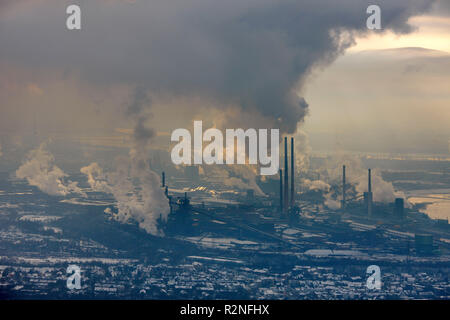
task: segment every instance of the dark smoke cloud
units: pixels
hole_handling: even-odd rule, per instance
[[[76,74],[94,84],[123,83],[144,86],[147,91],[174,96],[204,97],[217,102],[218,106],[237,105],[249,112],[256,112],[272,119],[273,125],[292,133],[308,111],[308,104],[296,94],[312,69],[329,63],[353,43],[353,34],[366,31],[366,7],[374,1],[348,0],[235,0],[221,1],[199,0],[163,0],[127,2],[123,1],[82,1],[82,31],[69,31],[65,29],[65,8],[70,2],[47,0],[35,5],[27,2],[28,10],[22,10],[14,16],[2,16],[0,22],[0,60],[30,67],[64,69],[67,75]],[[406,19],[428,9],[434,0],[381,0],[376,3],[381,6],[383,28],[402,33],[411,31]]]
[[[134,121],[133,139],[134,147],[135,149],[144,150],[148,147],[146,146],[155,135],[155,131],[150,127],[148,125],[148,121],[152,115],[149,111],[151,104],[151,100],[143,86],[137,86],[134,90],[130,98],[130,103],[126,110],[126,115],[130,117]]]

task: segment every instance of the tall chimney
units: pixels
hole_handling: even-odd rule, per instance
[[[343,165],[342,186],[342,204],[341,208],[344,209],[346,205],[346,167],[347,166]]]
[[[162,187],[165,188],[165,173],[163,170],[162,175]]]
[[[367,208],[367,212],[369,216],[372,214],[372,208],[373,198],[371,180],[371,169],[368,169],[368,188],[367,197],[368,197],[367,201],[368,203]]]
[[[287,137],[285,137],[284,140],[284,154],[285,158],[284,168],[284,211],[287,212],[289,203],[288,201],[289,197],[289,192],[288,181],[289,183],[288,175],[289,177],[288,168],[288,152],[287,141]]]
[[[295,203],[295,190],[294,186],[295,174],[294,161],[295,163],[294,152],[294,139],[295,138],[291,137],[291,189],[291,193],[290,206],[293,207]]]
[[[280,185],[280,211],[282,212],[284,207],[283,202],[283,174],[282,169],[279,169]]]

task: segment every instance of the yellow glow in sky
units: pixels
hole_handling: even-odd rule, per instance
[[[450,53],[450,17],[422,16],[410,18],[409,22],[411,25],[418,28],[416,31],[406,35],[397,35],[392,32],[374,32],[370,35],[366,37],[356,38],[357,45],[349,49],[349,52],[355,52],[367,50],[373,50],[390,48],[409,47],[420,47],[443,51]]]

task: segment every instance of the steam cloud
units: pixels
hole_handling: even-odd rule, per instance
[[[321,180],[317,180],[303,179],[302,182],[302,186],[308,189],[308,190],[317,191],[322,191],[324,195],[325,199],[324,204],[327,207],[331,209],[339,209],[340,207],[340,203],[337,199],[333,198],[333,192],[331,192],[331,185],[328,183]]]
[[[61,169],[54,164],[54,157],[47,149],[47,143],[42,143],[38,148],[29,152],[27,159],[16,171],[17,178],[22,179],[26,179],[30,185],[38,187],[42,191],[50,195],[65,196],[69,194],[74,193],[86,196],[84,192],[78,187],[77,182],[73,182],[65,179],[67,176]]]
[[[331,188],[330,184],[320,180],[316,180],[304,179],[302,181],[303,186],[309,189],[310,190],[316,190],[321,191],[328,192]]]
[[[116,220],[123,222],[136,221],[142,229],[155,236],[162,236],[163,232],[158,227],[159,220],[166,221],[170,210],[168,201],[160,187],[159,177],[149,166],[150,141],[154,134],[153,130],[147,126],[147,121],[151,115],[146,107],[151,103],[144,88],[138,87],[133,91],[131,102],[127,109],[127,113],[135,124],[133,133],[132,144],[128,158],[119,157],[116,161],[116,171],[106,174],[97,163],[93,163],[86,167],[81,168],[81,172],[87,176],[90,187],[95,191],[111,193],[117,202],[117,212],[112,212],[109,208],[105,211],[111,214]]]
[[[107,176],[104,173],[102,168],[97,164],[99,163],[94,162],[87,166],[80,169],[80,172],[86,175],[88,179],[88,183],[93,191],[109,193],[112,193],[113,191],[107,180]]]
[[[212,176],[217,177],[223,181],[224,186],[232,187],[243,190],[252,190],[256,193],[254,194],[260,196],[265,196],[265,194],[258,185],[256,181],[256,174],[254,170],[257,170],[250,165],[228,166],[224,166],[216,165],[212,166],[206,165],[201,167],[207,176]]]
[[[309,141],[309,137],[307,133],[302,130],[298,128],[294,136],[295,140],[294,144],[295,152],[295,163],[296,161],[295,167],[299,172],[305,171],[309,168],[310,162],[310,154],[312,150]],[[280,144],[280,150],[282,150],[281,147],[282,147]]]
[[[322,191],[325,198],[325,205],[332,209],[336,209],[340,208],[340,192],[337,198],[333,186],[341,187],[342,181],[342,166],[346,164],[347,170],[347,184],[353,186],[356,193],[361,194],[367,191],[368,187],[368,172],[366,167],[364,166],[360,157],[346,154],[338,152],[326,160],[324,167],[320,173],[322,179],[312,180],[306,178],[301,180],[302,187],[314,191]],[[388,203],[393,202],[396,197],[403,197],[406,202],[406,197],[404,193],[396,190],[392,184],[383,179],[380,172],[376,169],[372,171],[372,184],[373,200],[379,202]],[[309,169],[311,149],[309,145],[309,140],[307,134],[300,130],[298,130],[295,136],[297,140],[295,144],[296,152],[297,171],[303,171],[307,172]]]
[[[346,155],[336,155],[336,156],[328,160],[326,166],[326,173],[329,184],[340,185],[342,178],[342,166],[347,165],[347,184],[354,185],[356,193],[362,193],[368,190],[368,173],[366,168],[359,157]],[[392,183],[385,181],[378,170],[372,170],[372,184],[373,200],[379,202],[388,203],[393,202],[396,197],[403,197],[406,202],[406,197],[404,193],[396,191]],[[331,193],[327,193],[325,198],[329,201],[327,206],[331,208],[340,207],[339,201],[333,198]]]

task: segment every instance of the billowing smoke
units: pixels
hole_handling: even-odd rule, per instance
[[[97,164],[99,163],[94,162],[87,166],[80,169],[80,172],[86,175],[88,179],[88,183],[93,191],[109,193],[113,193],[113,190],[107,181],[107,177],[102,168]]]
[[[382,202],[386,203],[393,202],[395,198],[400,197],[405,199],[406,202],[406,197],[404,193],[400,191],[396,191],[392,183],[385,181],[381,176],[380,171],[376,169],[372,171],[372,187],[373,197],[374,201]],[[367,192],[368,184],[367,170],[365,170],[366,175],[363,177],[361,174],[358,179],[355,179],[356,187],[356,191],[359,193]]]
[[[87,175],[89,183],[93,191],[106,192],[111,193],[116,200],[117,212],[107,209],[106,212],[111,214],[113,218],[121,222],[127,222],[134,221],[138,223],[140,227],[150,234],[160,236],[164,235],[158,228],[159,219],[166,220],[169,212],[168,202],[159,186],[159,181],[155,180],[154,172],[146,172],[140,169],[136,171],[136,164],[128,158],[118,158],[116,161],[116,167],[115,171],[105,174],[96,162],[80,170]]]
[[[43,0],[21,2],[20,10],[11,10],[13,17],[4,21],[0,30],[0,61],[16,65],[63,71],[66,78],[75,75],[94,84],[121,84],[132,85],[141,84],[152,94],[157,94],[161,97],[197,97],[213,102],[217,108],[236,106],[247,112],[256,113],[269,119],[273,127],[292,134],[308,112],[308,104],[298,93],[312,70],[328,64],[352,44],[356,33],[375,32],[366,28],[366,9],[374,1],[364,0],[277,0],[237,0],[219,1],[201,0],[107,1],[85,1],[82,5],[82,31],[69,33],[64,27],[63,14],[70,1]],[[431,6],[434,0],[381,0],[376,2],[382,9],[382,28],[400,33],[408,32],[412,29],[407,23],[409,17],[423,12]],[[13,1],[6,1],[11,9]]]
[[[294,136],[295,160],[296,164],[295,165],[296,171],[303,172],[308,170],[310,165],[310,156],[312,148],[309,143],[309,137],[307,133],[299,128],[297,130]],[[280,145],[280,150],[282,150],[281,147]]]
[[[331,209],[336,209],[340,208],[340,201],[335,198],[333,193],[331,190],[332,188],[330,184],[321,180],[302,179],[301,181],[302,187],[308,189],[306,190],[315,191],[321,191],[323,194],[325,199],[324,204],[327,207]]]
[[[324,205],[329,208],[335,210],[339,209],[341,205],[340,206],[340,201],[337,200],[331,197],[333,196],[329,193],[325,195],[325,200]]]
[[[163,236],[162,232],[158,227],[158,221],[166,221],[170,210],[168,201],[160,187],[159,176],[150,168],[149,163],[150,142],[154,135],[153,131],[147,124],[150,115],[148,106],[151,102],[144,88],[138,86],[133,93],[126,113],[134,123],[132,142],[128,158],[119,157],[116,161],[116,170],[106,174],[96,162],[80,170],[87,176],[89,184],[94,191],[111,193],[116,200],[117,212],[107,209],[107,213],[111,214],[116,220],[123,222],[136,221],[142,229],[155,236]]]
[[[364,166],[360,157],[350,155],[338,154],[333,157],[328,159],[325,166],[326,170],[325,176],[329,184],[337,186],[340,186],[342,182],[342,166],[346,164],[346,176],[348,185],[353,185],[357,193],[360,194],[367,191],[368,187],[368,172],[366,167]],[[376,169],[372,171],[372,184],[373,200],[377,202],[389,203],[394,201],[395,197],[401,197],[407,200],[403,192],[396,191],[392,183],[385,181],[382,177],[380,172]],[[338,205],[338,202],[335,203],[330,200],[336,200],[330,192],[326,197],[332,206]]]
[[[304,189],[312,191],[322,191],[325,198],[325,205],[332,209],[337,209],[340,207],[342,178],[342,167],[346,164],[346,182],[350,191],[349,186],[353,186],[354,190],[358,195],[368,190],[368,171],[362,162],[361,157],[338,152],[327,159],[320,173],[321,179],[312,180],[306,178],[301,180],[301,184]],[[393,202],[395,198],[400,197],[405,199],[407,206],[408,204],[404,193],[395,189],[392,183],[385,181],[378,170],[374,169],[372,172],[372,184],[373,200],[379,202],[388,203]],[[296,151],[297,171],[303,170],[308,171],[311,148],[309,146],[309,140],[307,134],[298,129],[295,139],[300,140],[301,144],[295,144]],[[299,168],[302,164],[304,168]]]
[[[141,86],[137,86],[131,95],[131,102],[126,110],[126,115],[131,118],[132,122],[134,123],[134,127],[132,139],[132,146],[130,153],[131,158],[141,162],[148,162],[148,154],[151,140],[155,135],[154,130],[148,126],[148,120],[150,119],[151,115],[149,108],[151,104],[151,101],[147,93],[145,88]],[[141,163],[138,165],[145,167],[145,163]]]
[[[211,165],[213,166],[207,165],[201,167],[206,176],[212,176],[216,177],[222,181],[225,186],[230,187],[236,188],[242,190],[253,190],[256,195],[260,196],[264,196],[265,194],[261,189],[257,183],[256,179],[257,175],[256,172],[257,168],[253,168],[252,166],[248,165]]]
[[[16,171],[17,178],[22,179],[26,179],[30,185],[38,187],[42,191],[50,195],[65,196],[69,194],[74,193],[86,196],[84,192],[78,187],[77,183],[66,179],[67,175],[66,173],[54,164],[54,157],[47,149],[47,143],[42,143],[38,148],[29,152],[27,159]]]
[[[1,158],[3,154],[2,151],[2,146],[0,143],[0,156]]]
[[[321,191],[326,192],[330,191],[331,187],[330,184],[320,180],[317,180],[303,179],[301,184],[309,190],[316,191]]]

